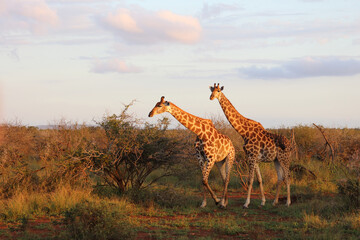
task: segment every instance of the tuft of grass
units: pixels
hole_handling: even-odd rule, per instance
[[[303,218],[305,225],[306,228],[310,228],[321,229],[325,228],[328,226],[328,222],[324,219],[322,219],[319,215],[315,215],[314,213],[309,214],[305,213]]]
[[[3,200],[1,205],[3,205],[2,211],[0,210],[4,220],[13,220],[17,219],[21,217],[29,217],[35,215],[39,215],[43,213],[43,207],[47,204],[47,200],[44,194],[37,194],[26,192],[27,191],[22,192],[18,191],[13,195],[11,199]]]
[[[87,200],[93,199],[97,199],[97,197],[91,195],[91,189],[82,189],[72,188],[72,187],[68,185],[62,186],[60,184],[50,196],[49,199],[49,208],[51,213],[55,214],[59,214],[67,210],[75,205],[80,202]]]
[[[348,177],[347,179],[338,182],[338,186],[339,194],[344,202],[346,208],[351,209],[359,209],[360,207],[360,178],[356,177]]]
[[[9,221],[13,221],[25,217],[44,216],[59,215],[83,201],[100,201],[100,198],[91,194],[91,189],[82,189],[74,188],[69,185],[64,185],[62,186],[58,186],[53,192],[45,193],[22,191],[17,191],[11,198],[0,200],[0,215],[2,220]],[[116,205],[124,205],[129,202],[120,199],[116,201]],[[114,202],[113,200],[109,199],[109,202]],[[127,203],[120,203],[124,201]]]
[[[360,211],[356,212],[358,213],[354,213],[346,215],[342,218],[342,224],[344,229],[357,230],[359,233],[360,235]]]

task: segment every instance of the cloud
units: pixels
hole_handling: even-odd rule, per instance
[[[201,11],[201,15],[200,13],[202,19],[207,19],[216,17],[220,15],[225,12],[236,11],[244,9],[238,6],[239,5],[231,4],[225,4],[221,3],[209,5],[208,3],[205,3]]]
[[[8,56],[12,59],[16,61],[20,61],[20,58],[18,54],[18,49],[16,48],[12,50],[8,53]]]
[[[241,68],[239,70],[240,75],[252,79],[287,79],[304,78],[311,77],[334,76],[350,76],[360,74],[360,60],[355,59],[351,58],[329,57],[308,57],[306,58],[296,59],[286,62],[284,62],[279,65],[271,67],[265,67],[253,66],[249,67]]]
[[[234,16],[229,22],[229,19],[217,19],[210,24],[204,22],[204,34],[206,38],[204,42],[215,43],[224,42],[231,43],[237,46],[250,47],[254,48],[258,44],[269,46],[275,46],[280,42],[282,45],[284,41],[290,45],[297,45],[307,43],[323,45],[335,42],[340,39],[342,40],[352,38],[356,38],[360,33],[360,20],[348,18],[343,21],[338,21],[334,18],[323,18],[310,15],[303,15],[300,13],[277,13],[265,12],[260,15],[249,16],[241,15],[245,17]],[[222,44],[224,48],[232,44]]]
[[[145,10],[141,8],[125,9],[121,8],[114,13],[109,13],[102,21],[103,24],[118,37],[129,43],[146,44],[152,44],[162,42],[178,42],[188,44],[196,43],[200,39],[202,31],[202,27],[197,19],[191,16],[185,16],[176,14],[170,11],[163,11],[153,12]]]
[[[29,30],[34,33],[40,33],[46,30],[50,26],[56,25],[59,19],[55,11],[48,6],[45,0],[5,0],[0,3],[0,28],[7,30],[12,29]]]
[[[120,9],[114,14],[110,13],[107,17],[106,20],[110,25],[116,29],[118,29],[126,32],[135,33],[140,33],[143,31],[137,26],[136,22],[131,15],[130,11],[127,9]]]
[[[94,62],[91,71],[97,73],[136,73],[141,72],[141,69],[130,64],[128,64],[121,60],[117,59],[110,59],[106,60],[98,60]]]

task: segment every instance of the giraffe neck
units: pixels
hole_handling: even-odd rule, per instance
[[[172,103],[170,103],[172,109],[168,112],[172,115],[184,126],[197,135],[198,135],[201,139],[204,134],[203,135],[204,123],[207,120],[195,116],[183,110]]]
[[[247,134],[246,133],[250,130],[248,129],[253,129],[253,127],[257,127],[261,129],[264,129],[262,125],[259,123],[243,116],[238,112],[232,104],[225,96],[221,91],[220,97],[218,99],[222,109],[225,115],[230,123],[233,127],[244,139],[248,139],[249,138]]]

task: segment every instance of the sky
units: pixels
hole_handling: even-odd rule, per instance
[[[225,117],[217,101],[210,101],[209,86],[219,82],[224,88],[223,92],[242,115],[262,123],[265,128],[289,127],[315,123],[328,127],[360,128],[360,0],[252,0],[222,1],[186,0],[181,1],[139,0],[0,0],[0,98],[1,122],[6,123],[18,122],[30,126],[53,124],[63,120],[80,123],[93,124],[107,114],[120,113],[125,105],[136,99],[130,110],[137,118],[154,123],[163,116],[146,117],[161,96],[188,112],[202,118]],[[178,123],[166,113],[173,125]]]

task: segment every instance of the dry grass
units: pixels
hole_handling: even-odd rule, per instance
[[[96,196],[91,193],[92,189],[90,188],[86,189],[74,188],[68,185],[60,186],[54,191],[49,193],[30,192],[24,191],[18,191],[10,198],[0,200],[0,215],[7,220],[15,220],[24,217],[31,217],[51,215],[59,215],[78,204],[85,201],[92,202],[100,202],[104,200]],[[106,200],[110,204],[115,205],[124,211],[128,212],[132,211],[136,211],[136,207],[123,198],[114,198]]]
[[[328,222],[324,219],[323,220],[320,216],[316,215],[313,213],[310,214],[304,213],[304,215],[303,219],[306,227],[314,228],[316,229],[320,229],[324,228],[328,226]]]
[[[200,197],[197,187],[201,182],[199,178],[200,172],[191,170],[197,162],[188,159],[188,155],[179,156],[180,161],[172,166],[179,171],[170,178],[163,178],[157,186],[138,193],[134,198],[127,195],[120,197],[116,193],[104,192],[102,196],[94,194],[94,183],[105,184],[91,174],[87,165],[82,165],[83,160],[78,153],[89,148],[104,148],[106,144],[104,132],[97,128],[89,128],[85,126],[60,126],[56,129],[42,130],[20,126],[8,126],[1,128],[4,134],[3,141],[0,145],[0,221],[7,222],[52,215],[64,217],[64,213],[81,209],[83,203],[88,203],[89,207],[101,215],[103,210],[107,212],[109,228],[112,228],[112,213],[116,212],[120,216],[141,216],[136,218],[124,218],[124,227],[135,227],[147,230],[140,224],[143,219],[159,219],[158,226],[150,225],[160,230],[164,220],[169,229],[179,233],[197,227],[229,236],[251,231],[241,225],[246,215],[237,202],[230,203],[227,211],[216,213],[216,220],[212,211],[216,208],[214,204],[208,204],[210,209],[202,212],[196,208]],[[295,132],[300,151],[300,160],[294,161],[310,170],[316,175],[316,179],[305,175],[295,176],[293,173],[291,188],[292,196],[301,197],[289,208],[273,207],[268,204],[256,213],[267,218],[260,218],[255,222],[250,222],[258,216],[250,214],[255,208],[254,203],[246,213],[250,215],[249,224],[261,230],[271,230],[281,234],[286,233],[285,238],[297,238],[310,236],[315,239],[331,237],[341,239],[341,237],[356,236],[360,227],[360,213],[356,206],[347,208],[337,184],[341,178],[346,180],[350,173],[344,170],[353,161],[359,161],[358,153],[360,130],[327,129],[328,137],[337,143],[336,148],[337,157],[334,165],[329,165],[327,159],[318,160],[317,156],[324,146],[323,140],[316,129],[300,125]],[[264,163],[260,165],[265,191],[274,195],[277,179],[274,163]],[[244,155],[241,149],[242,139],[226,124],[220,126],[225,133],[230,136],[237,149],[237,160],[244,161]],[[183,130],[168,130],[167,134],[179,136],[186,141],[186,145],[179,143],[185,152],[193,152],[192,142],[195,136]],[[210,180],[215,190],[222,190],[222,184],[216,169]],[[356,184],[345,189],[344,198],[353,199],[351,194],[356,193]],[[234,172],[231,188],[237,188],[242,190],[239,181],[233,180],[238,177]],[[293,218],[274,223],[270,220],[275,215],[280,218]],[[350,174],[357,176],[359,169],[354,168]],[[158,175],[152,177],[160,176],[164,170],[159,169]],[[288,134],[290,129],[284,129],[283,134]],[[173,216],[186,215],[188,219]],[[195,222],[193,217],[199,214]],[[284,186],[281,194],[285,193]],[[164,219],[166,215],[170,219]],[[294,233],[299,230],[303,232]]]
[[[343,220],[345,224],[349,226],[353,229],[360,229],[360,211],[356,211],[358,212],[354,213],[344,216]]]

